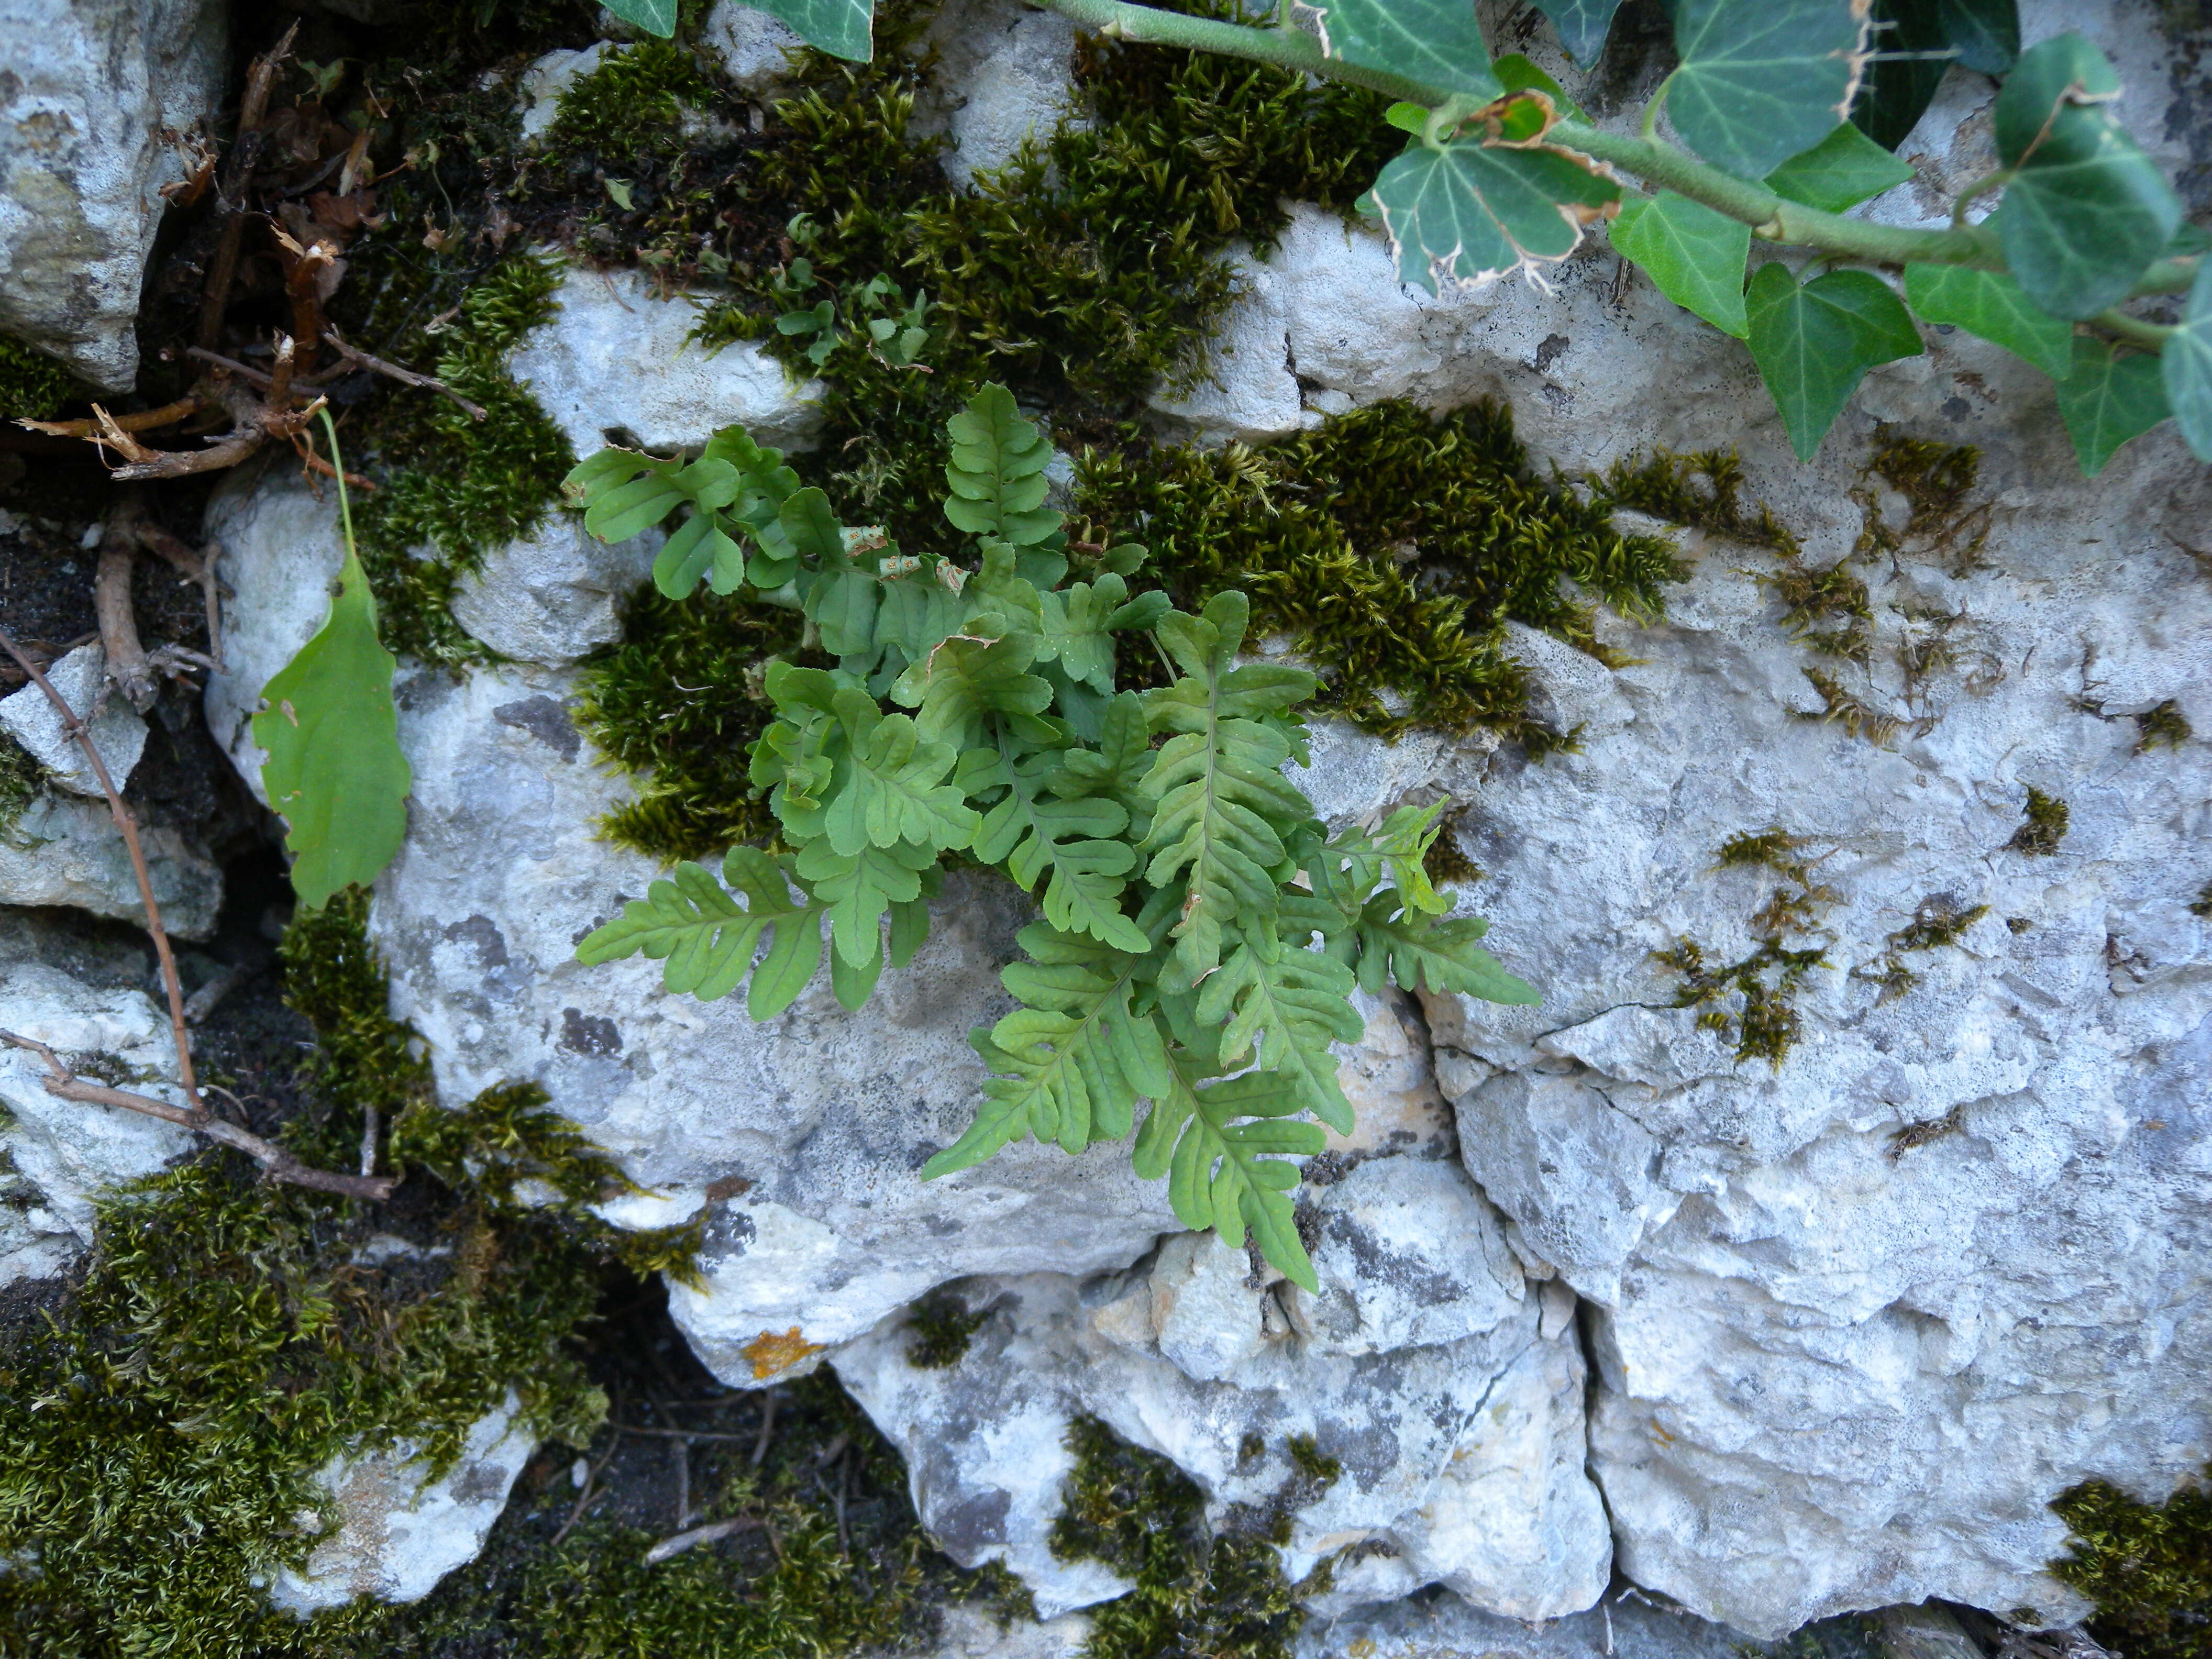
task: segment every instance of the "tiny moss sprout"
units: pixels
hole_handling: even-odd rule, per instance
[[[2006,849],[2039,857],[2054,855],[2068,830],[2070,813],[2066,802],[2033,786],[2029,786],[2021,823],[2005,844]]]

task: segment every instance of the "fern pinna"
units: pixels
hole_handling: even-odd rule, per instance
[[[924,939],[942,861],[955,857],[997,867],[1038,901],[1003,981],[1020,1006],[970,1039],[988,1072],[974,1123],[924,1167],[926,1178],[969,1167],[1024,1135],[1078,1152],[1132,1134],[1138,1171],[1167,1178],[1176,1216],[1239,1247],[1249,1233],[1274,1267],[1310,1290],[1316,1282],[1293,1218],[1297,1164],[1353,1123],[1329,1044],[1360,1035],[1349,992],[1383,982],[1526,1004],[1537,994],[1478,945],[1484,923],[1455,916],[1422,868],[1442,805],[1400,809],[1378,828],[1330,834],[1284,769],[1309,761],[1301,706],[1316,686],[1302,667],[1241,659],[1249,611],[1242,592],[1219,592],[1194,617],[1129,585],[1146,556],[1140,545],[1074,549],[1045,495],[1051,447],[995,384],[951,420],[945,519],[970,540],[955,551],[902,552],[878,530],[839,525],[825,495],[735,428],[687,462],[608,448],[577,466],[566,485],[595,536],[625,539],[679,513],[653,574],[670,597],[750,585],[765,602],[799,609],[834,669],[769,661],[763,682],[778,716],[751,749],[750,775],[781,826],[777,848],[732,848],[720,871],[687,863],[580,944],[586,963],[642,954],[662,961],[668,990],[717,999],[749,976],[748,1012],[763,1020],[784,1012],[829,959],[834,994],[848,1010],[865,1002],[886,963],[903,966]],[[1144,693],[1115,689],[1117,636],[1148,633],[1178,678]]]

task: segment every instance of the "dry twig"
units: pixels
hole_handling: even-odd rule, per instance
[[[40,1054],[49,1069],[44,1087],[57,1097],[122,1108],[185,1127],[256,1158],[270,1179],[351,1197],[383,1200],[397,1183],[393,1178],[344,1176],[309,1167],[286,1150],[216,1117],[203,1101],[192,1063],[185,1004],[176,963],[154,893],[135,817],[125,804],[86,726],[40,667],[3,629],[0,629],[0,647],[37,685],[58,713],[64,729],[85,752],[125,843],[161,972],[178,1062],[179,1085],[187,1103],[183,1108],[147,1096],[81,1080],[46,1043],[1,1030],[0,1041]]]
[[[459,394],[442,380],[410,371],[356,349],[343,339],[335,330],[325,325],[322,339],[340,353],[349,365],[370,370],[410,386],[438,392],[459,405],[474,419],[480,422],[487,417],[487,410]]]
[[[643,1558],[644,1565],[656,1565],[699,1546],[714,1542],[744,1531],[761,1529],[767,1523],[756,1517],[739,1517],[701,1525],[659,1540],[649,1548]]]

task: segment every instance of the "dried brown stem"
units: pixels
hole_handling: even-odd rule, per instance
[[[103,410],[95,417],[52,422],[19,419],[17,424],[33,431],[54,436],[90,439],[105,435],[111,429],[131,434],[170,425],[205,407],[205,400],[194,393],[153,410],[117,416]]]
[[[195,346],[187,349],[187,356],[218,368],[253,385],[265,388],[270,385],[270,376],[266,373],[206,349]]]
[[[464,397],[441,380],[408,370],[355,348],[343,339],[336,331],[325,325],[323,340],[339,352],[351,365],[378,373],[406,386],[437,392],[451,399],[477,422],[488,418],[485,409]]]
[[[217,200],[226,216],[216,252],[209,269],[198,331],[198,343],[211,348],[218,338],[235,274],[246,220],[242,198],[259,158],[262,128],[278,67],[289,52],[299,26],[295,20],[273,50],[254,59],[241,105],[238,137],[222,170]]]
[[[94,611],[109,678],[133,708],[142,712],[151,706],[156,693],[154,673],[137,631],[131,592],[137,537],[135,531],[145,511],[141,490],[126,485],[106,520],[98,559],[94,586]]]
[[[642,1558],[644,1565],[656,1565],[696,1547],[717,1541],[742,1532],[763,1528],[766,1522],[756,1517],[739,1517],[708,1523],[665,1538],[653,1545]]]

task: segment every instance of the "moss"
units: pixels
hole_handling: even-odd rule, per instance
[[[1961,909],[1948,893],[1924,897],[1917,908],[1913,921],[1887,936],[1887,950],[1879,962],[1854,968],[1853,977],[1874,981],[1881,988],[1880,1000],[1889,1001],[1909,992],[1918,981],[1918,973],[1904,959],[1906,952],[1921,952],[1955,946],[1965,933],[1990,912],[1987,904]]]
[[[1243,587],[1253,601],[1254,631],[1281,633],[1325,675],[1323,700],[1367,729],[1391,736],[1418,725],[1455,732],[1487,726],[1525,739],[1559,740],[1527,711],[1528,672],[1505,652],[1505,620],[1548,629],[1607,660],[1595,634],[1593,599],[1638,617],[1655,616],[1684,568],[1664,541],[1613,531],[1604,506],[1533,476],[1503,408],[1485,403],[1435,420],[1409,404],[1392,402],[1359,410],[1265,450],[1188,448],[1087,453],[1079,465],[1078,504],[1106,539],[1138,537],[1152,546],[1153,575],[1187,609],[1227,586]]]
[[[1340,1477],[1343,1467],[1339,1460],[1321,1451],[1316,1438],[1311,1433],[1291,1436],[1286,1443],[1287,1455],[1298,1474],[1319,1489],[1325,1489]]]
[[[1065,1506],[1050,1534],[1051,1549],[1059,1559],[1099,1561],[1136,1583],[1131,1593],[1091,1610],[1095,1626],[1084,1650],[1090,1659],[1285,1659],[1304,1620],[1273,1547],[1262,1535],[1212,1533],[1205,1522],[1203,1498],[1194,1483],[1166,1459],[1128,1445],[1096,1419],[1079,1419],[1071,1426],[1066,1441],[1077,1461],[1063,1487]]]
[[[2203,1659],[2212,1653],[2212,1495],[2200,1482],[2187,1483],[2161,1504],[2148,1504],[2101,1481],[2074,1487],[2051,1505],[2071,1529],[2069,1555],[2051,1565],[2054,1575],[2095,1600],[2098,1607],[2087,1626],[2099,1641],[2133,1659]]]
[[[88,390],[66,368],[52,358],[15,338],[0,334],[0,422],[10,424],[19,419],[47,420],[65,404],[85,397]]]
[[[0,734],[0,834],[12,828],[26,810],[45,789],[46,769],[10,738]]]
[[[942,1288],[922,1298],[911,1310],[906,1327],[914,1334],[906,1349],[907,1362],[916,1370],[942,1370],[955,1365],[965,1354],[974,1334],[989,1318],[988,1310],[971,1312],[957,1296]]]
[[[2024,820],[2006,844],[2006,849],[2032,855],[2055,855],[2067,830],[2070,814],[2067,803],[2030,785],[2024,811]]]
[[[2193,736],[2193,729],[2174,699],[2169,697],[2147,711],[2134,715],[2139,734],[2132,752],[2139,755],[2155,748],[2178,748]]]
[[[577,78],[559,96],[553,120],[543,136],[544,149],[555,155],[587,150],[611,159],[682,143],[686,111],[707,105],[717,94],[715,86],[688,51],[672,40],[648,37],[606,52],[592,73]]]
[[[422,361],[435,346],[435,374],[487,410],[480,422],[448,399],[417,392],[383,401],[358,457],[382,486],[357,502],[355,515],[361,554],[380,601],[380,630],[391,648],[435,662],[482,660],[488,653],[458,627],[447,609],[456,583],[492,549],[532,531],[557,497],[558,483],[575,460],[563,434],[504,369],[504,355],[527,331],[551,317],[562,270],[557,259],[517,253],[465,285],[457,317],[434,336],[426,326],[410,331],[392,349],[401,361]],[[422,280],[428,289],[449,290],[460,280],[452,270],[433,270]]]
[[[1721,868],[1769,870],[1785,878],[1749,920],[1759,945],[1749,954],[1725,966],[1709,966],[1704,945],[1686,936],[1668,950],[1653,952],[1653,962],[1682,976],[1674,1006],[1700,1008],[1698,1024],[1734,1044],[1736,1060],[1765,1059],[1778,1071],[1802,1032],[1796,1000],[1811,971],[1829,965],[1821,948],[1791,945],[1789,934],[1816,930],[1821,915],[1841,898],[1835,890],[1815,880],[1814,861],[1804,856],[1804,839],[1778,827],[1729,836],[1716,854]]]
[[[1818,570],[1792,561],[1776,572],[1761,574],[1759,579],[1784,605],[1783,623],[1793,638],[1821,653],[1863,661],[1870,647],[1873,616],[1866,583],[1842,562]],[[1837,623],[1838,626],[1821,628],[1822,623]]]
[[[1871,490],[1863,487],[1857,494],[1863,511],[1863,528],[1852,557],[1892,556],[1904,550],[1907,540],[1918,540],[1928,551],[1948,554],[1959,574],[1972,566],[1989,532],[1990,503],[1969,501],[1978,482],[1980,453],[1977,447],[1913,438],[1885,428],[1878,432],[1875,447],[1861,476],[1867,483],[1877,478],[1904,496],[1908,504],[1908,520],[1900,531],[1888,527]]]
[[[1792,562],[1802,555],[1802,544],[1764,502],[1747,506],[1743,498],[1744,480],[1740,456],[1732,449],[1682,453],[1660,449],[1617,460],[1601,479],[1601,498],[1611,507],[1624,507],[1778,553]]]
[[[1838,725],[1852,738],[1862,738],[1885,749],[1906,723],[1897,716],[1877,708],[1846,687],[1834,676],[1809,666],[1800,671],[1821,697],[1824,708],[1817,712],[1796,711],[1798,719]]]
[[[2187,907],[2191,914],[2204,918],[2212,919],[2212,881],[2208,881],[2200,888],[2195,899]]]

